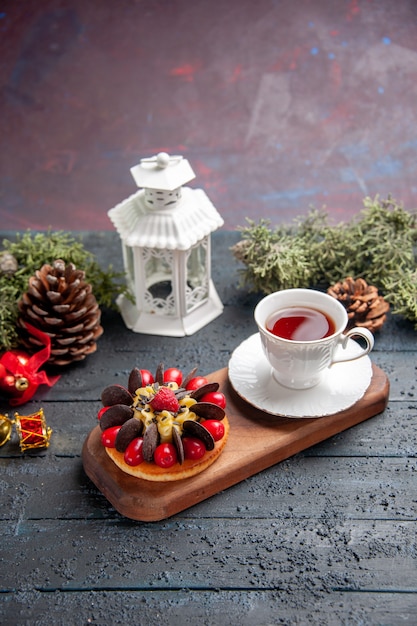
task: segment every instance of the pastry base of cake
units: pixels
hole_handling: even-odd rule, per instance
[[[228,438],[230,427],[226,416],[222,421],[225,428],[225,432],[223,438],[215,443],[214,449],[206,452],[202,458],[197,460],[187,459],[181,464],[177,463],[168,469],[160,467],[154,463],[143,462],[135,466],[129,466],[124,460],[124,454],[118,451],[114,448],[105,448],[105,451],[115,464],[124,472],[135,477],[150,481],[159,482],[165,482],[181,480],[194,476],[202,472],[215,462],[225,447]]]

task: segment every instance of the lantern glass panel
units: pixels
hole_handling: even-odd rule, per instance
[[[134,290],[135,278],[135,271],[134,256],[133,249],[128,246],[124,246],[124,264],[127,276],[127,279],[131,290]]]
[[[152,313],[158,313],[164,315],[174,315],[176,312],[175,298],[173,292],[173,261],[172,252],[167,250],[144,249],[144,258],[145,282],[146,286],[144,299],[145,303],[145,312]]]
[[[203,241],[192,248],[188,253],[186,269],[186,307],[187,313],[197,306],[208,299],[209,293],[208,261],[207,256],[207,250],[208,240],[204,239]]]

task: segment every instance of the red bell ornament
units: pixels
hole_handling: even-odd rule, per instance
[[[20,350],[10,350],[3,354],[0,359],[0,390],[12,399],[8,402],[13,406],[21,405],[29,401],[35,393],[39,385],[44,384],[51,386],[56,383],[60,376],[49,376],[43,371],[38,369],[49,360],[51,345],[49,336],[28,324],[26,324],[29,331],[41,341],[45,347],[31,356]]]
[[[12,397],[21,395],[29,388],[31,383],[27,377],[23,375],[17,375],[6,368],[0,359],[0,389],[8,395]],[[30,358],[27,354],[22,351],[15,350],[7,352],[6,354],[10,355],[6,357],[5,361],[10,367],[10,358],[15,359],[15,365],[13,368],[15,372],[21,371],[23,373],[24,369],[28,367],[28,363]]]

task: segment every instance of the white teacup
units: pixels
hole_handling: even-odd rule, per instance
[[[374,345],[374,336],[367,328],[356,327],[344,333],[349,319],[346,310],[340,302],[328,294],[310,289],[288,289],[273,293],[263,298],[255,308],[254,317],[259,330],[262,346],[266,357],[272,367],[274,378],[281,384],[292,389],[305,389],[313,387],[321,381],[327,369],[336,363],[358,359],[371,351]],[[323,338],[308,340],[297,340],[280,337],[267,329],[267,322],[279,311],[291,307],[302,307],[319,311],[332,321],[334,326],[330,335]],[[366,343],[364,349],[358,345],[358,350],[344,354],[340,349],[335,356],[337,348],[346,349],[349,339],[354,336],[362,337]]]

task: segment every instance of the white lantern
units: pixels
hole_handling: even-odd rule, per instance
[[[123,260],[129,289],[135,302],[123,296],[117,300],[125,325],[135,332],[169,336],[180,336],[191,335],[221,314],[223,307],[211,278],[211,233],[224,224],[223,220],[203,190],[182,186],[196,176],[185,158],[162,152],[152,158],[144,159],[130,171],[140,190],[110,210],[108,214],[122,240]]]

